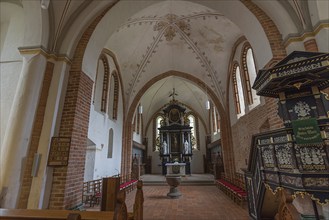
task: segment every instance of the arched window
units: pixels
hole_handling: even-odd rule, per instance
[[[93,102],[95,110],[103,112],[106,112],[106,108],[108,96],[109,82],[109,67],[107,59],[105,55],[101,55],[98,62],[96,77],[94,87],[94,91]]]
[[[198,136],[199,130],[197,117],[191,112],[190,112],[187,117],[190,123],[190,127],[192,127],[191,132],[192,137],[191,135],[192,150],[200,150],[199,138]]]
[[[160,145],[160,133],[158,128],[162,127],[161,126],[161,123],[164,119],[165,118],[161,115],[157,115],[154,121],[154,137],[153,135],[154,139],[153,146],[153,151],[159,151]]]
[[[252,86],[256,78],[257,72],[256,74],[256,69],[252,50],[251,46],[248,42],[244,44],[242,51],[242,63],[244,75],[245,89],[246,89],[248,105],[249,105],[251,109],[256,106],[260,103],[260,97],[256,95],[256,91],[252,89]]]
[[[215,127],[214,125],[215,129],[214,132],[217,133],[220,131],[220,126],[219,122],[220,124],[219,115],[217,110],[214,106],[214,121]]]
[[[233,72],[232,79],[233,83],[234,97],[236,106],[236,110],[238,117],[240,117],[245,114],[245,106],[243,90],[242,83],[241,75],[239,66],[236,62],[233,67]]]
[[[108,146],[108,151],[107,158],[112,158],[113,154],[113,140],[114,136],[112,127],[109,131]]]
[[[117,118],[118,111],[119,93],[119,82],[118,75],[116,71],[113,71],[111,75],[110,84],[110,88],[109,103],[108,110],[109,118],[116,120]]]
[[[108,62],[105,56],[102,56],[101,59],[104,66],[104,74],[103,79],[102,92],[101,105],[101,109],[100,109],[102,112],[106,112],[107,100],[108,96],[109,78],[109,67]]]
[[[251,48],[250,47],[247,51],[247,63],[248,71],[250,79],[251,86],[252,85],[253,85],[257,75],[254,59],[253,53]],[[252,89],[251,90],[252,96],[253,106],[258,106],[256,105],[260,104],[260,97],[256,94],[256,90]]]

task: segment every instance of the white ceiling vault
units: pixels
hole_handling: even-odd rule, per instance
[[[233,44],[242,34],[236,26],[221,14],[201,5],[189,2],[173,1],[164,1],[148,7],[130,18],[118,28],[116,32],[110,37],[105,47],[115,53],[120,65],[121,73],[124,78],[123,85],[125,89],[125,95],[129,104],[140,89],[151,79],[160,74],[170,71],[177,71],[190,74],[195,77],[201,78],[217,95],[222,103],[225,96],[226,75],[229,55]],[[148,111],[144,112],[151,116],[158,107],[168,102],[168,94],[174,87],[178,95],[177,99],[203,113],[206,92],[196,88],[189,80],[185,80],[180,77],[171,77],[153,85],[151,89],[142,97],[142,103]],[[155,93],[149,91],[156,91]]]
[[[253,14],[238,0],[192,0],[188,1],[168,0],[140,0],[136,1],[128,0],[114,1],[106,0],[51,0],[51,8],[50,19],[52,38],[49,44],[53,50],[72,56],[72,51],[68,51],[74,43],[69,42],[84,31],[81,26],[87,27],[93,18],[110,5],[114,4],[99,23],[94,32],[85,51],[83,66],[83,70],[94,80],[97,67],[97,60],[103,49],[109,50],[114,54],[119,67],[123,85],[126,110],[129,110],[132,103],[136,102],[136,96],[144,108],[143,116],[146,122],[163,106],[170,101],[169,93],[175,88],[177,95],[176,99],[197,112],[205,120],[208,113],[205,109],[205,102],[209,97],[209,92],[190,79],[197,79],[203,82],[225,108],[226,104],[229,59],[232,54],[232,49],[237,40],[243,36],[249,41],[254,50],[257,69],[261,68],[273,57],[268,40],[261,26]],[[305,1],[295,0],[283,3],[279,0],[271,0],[269,5],[257,0],[253,2],[270,15],[284,35],[291,34],[288,29],[299,34],[302,25],[309,24],[310,18],[306,17],[301,19],[304,23],[298,21],[298,4],[302,7]],[[167,77],[154,81],[155,77],[166,73]],[[139,99],[138,94],[143,90],[143,96]],[[276,13],[272,9],[281,10],[280,14]]]

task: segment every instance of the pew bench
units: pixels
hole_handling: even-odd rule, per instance
[[[242,174],[236,173],[234,178],[232,179],[230,179],[224,176],[222,179],[216,180],[216,186],[228,196],[235,202],[240,205],[243,206],[247,199],[247,194],[245,189],[245,185],[244,181],[243,176]]]
[[[16,209],[0,209],[0,219],[3,220],[143,220],[143,204],[144,200],[142,188],[142,181],[138,181],[137,188],[134,205],[133,212],[129,213],[127,212],[127,208],[125,202],[126,194],[126,190],[118,190],[117,196],[108,199],[115,198],[115,202],[114,211],[86,211],[64,210],[50,210]],[[105,204],[105,208],[108,210],[110,204]],[[108,201],[105,195],[102,199],[105,201]],[[104,195],[110,194],[106,191]],[[109,190],[114,190],[112,189],[106,189]]]
[[[33,220],[31,219],[38,220],[77,220],[81,219],[82,220],[105,220],[114,219],[114,212],[107,211],[103,212],[85,211],[62,210],[44,210],[22,209],[0,209],[0,219],[7,220]]]
[[[139,180],[133,179],[129,176],[131,175],[127,175],[125,176],[121,176],[120,179],[120,190],[126,190],[127,194],[128,193],[135,189],[138,181]]]

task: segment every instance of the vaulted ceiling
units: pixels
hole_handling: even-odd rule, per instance
[[[240,37],[244,36],[251,44],[256,54],[263,54],[255,58],[257,68],[261,68],[272,58],[269,44],[266,36],[256,18],[239,0],[183,1],[164,1],[160,0],[148,1],[132,1],[126,0],[116,1],[60,0],[52,0],[50,4],[50,21],[51,25],[49,46],[55,51],[70,53],[63,51],[67,48],[69,36],[79,35],[77,26],[88,26],[95,16],[110,6],[109,10],[99,24],[94,33],[86,50],[83,66],[84,71],[94,79],[97,66],[97,60],[103,48],[109,50],[114,54],[120,69],[124,91],[124,98],[127,111],[137,97],[144,108],[144,117],[146,121],[163,106],[170,101],[169,93],[174,89],[178,95],[176,99],[197,112],[205,119],[207,112],[204,106],[210,90],[215,95],[218,102],[225,106],[227,92],[228,66],[233,46]],[[252,1],[270,15],[277,24],[280,31],[286,35],[296,32],[296,34],[302,31],[302,26],[309,25],[310,17],[305,15],[302,23],[299,19],[300,13],[297,6],[301,8],[305,6],[305,1],[293,0],[285,2],[274,0],[267,4],[263,1]],[[208,88],[198,85],[197,80],[202,81]],[[166,77],[154,79],[163,73]],[[142,90],[144,94],[140,97],[137,96]],[[281,11],[276,14],[273,9]]]

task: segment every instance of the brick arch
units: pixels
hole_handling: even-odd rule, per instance
[[[113,120],[116,120],[118,116],[118,112],[119,94],[119,79],[118,72],[115,70],[114,70],[111,75],[111,80],[115,81],[111,85],[115,86],[114,87],[113,90],[113,94],[109,94],[112,96],[113,96],[113,103],[109,103],[110,107],[112,106],[112,114],[111,116]]]
[[[104,68],[104,72],[103,81],[102,86],[103,84],[102,91],[101,106],[100,110],[103,112],[106,112],[106,108],[108,100],[108,95],[110,79],[110,71],[109,64],[107,58],[104,54],[101,54],[100,58],[98,59],[102,61]],[[97,83],[98,70],[96,73],[95,87],[96,89]]]
[[[67,88],[64,103],[58,136],[63,137],[67,137],[71,140],[68,165],[61,167],[54,167],[53,172],[53,181],[50,196],[49,209],[67,209],[74,208],[81,203],[81,195],[83,187],[85,156],[87,143],[87,139],[89,120],[89,114],[91,101],[93,81],[82,71],[82,63],[85,50],[92,34],[98,24],[112,6],[110,6],[100,13],[91,23],[84,32],[79,40],[73,56],[71,67],[69,73]]]
[[[222,123],[223,130],[222,137],[223,155],[223,159],[225,167],[225,174],[231,177],[235,174],[234,155],[232,145],[232,136],[230,126],[230,121],[226,116],[227,114],[222,104],[211,88],[207,86],[204,82],[197,78],[187,73],[176,71],[169,71],[164,73],[163,73],[156,76],[147,82],[138,92],[129,108],[127,113],[127,117],[125,121],[125,136],[123,150],[122,154],[123,154],[122,160],[123,164],[122,171],[123,175],[129,174],[131,170],[132,150],[132,126],[131,122],[133,118],[134,112],[141,98],[146,91],[156,82],[164,78],[171,76],[176,76],[190,80],[192,82],[203,90],[207,90],[209,95],[213,101],[215,106],[219,110],[220,116],[222,119]]]
[[[273,21],[263,10],[250,0],[239,0],[253,13],[260,23],[269,41],[273,56],[273,59],[280,59],[284,58],[287,54],[285,49],[283,43],[282,35]]]
[[[238,67],[240,67],[239,63],[237,61],[233,61],[231,68],[229,71],[230,74],[232,78],[233,87],[234,97],[234,101],[236,114],[240,114],[241,112],[241,105],[240,100],[238,96],[239,96],[238,90],[239,90],[236,77],[236,71]],[[240,76],[242,82],[241,73],[240,71],[240,73]],[[242,93],[244,93],[243,90]],[[241,89],[243,89],[242,87]]]

